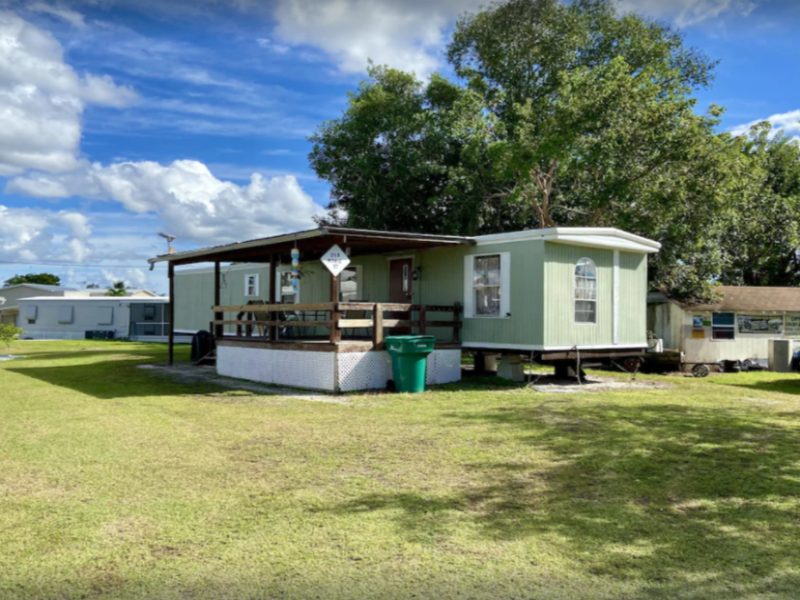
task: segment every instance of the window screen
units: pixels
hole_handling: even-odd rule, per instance
[[[501,290],[501,266],[500,255],[474,257],[473,282],[475,309],[475,314],[482,316],[499,316],[501,300],[500,294]]]
[[[582,258],[576,263],[574,274],[574,312],[575,322],[580,323],[596,323],[597,313],[597,276],[595,263],[590,259],[586,258]]]
[[[259,292],[259,279],[258,274],[251,274],[246,276],[245,281],[245,296],[258,296]]]
[[[712,339],[728,340],[735,339],[735,317],[734,313],[712,313]]]
[[[299,303],[299,280],[298,282],[297,291],[292,285],[292,275],[291,271],[279,271],[279,301],[282,303]]]
[[[73,323],[73,306],[60,306],[58,309],[58,324],[69,324]]]
[[[340,279],[340,301],[347,302],[351,302],[356,301],[359,297],[359,293],[360,281],[358,269],[355,267],[348,267],[341,272]]]
[[[107,306],[102,306],[97,308],[97,325],[113,325],[113,307]]]

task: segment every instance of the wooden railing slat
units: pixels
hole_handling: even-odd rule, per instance
[[[261,337],[261,332],[254,331],[255,328],[268,328],[289,327],[306,328],[325,327],[330,328],[330,341],[335,344],[341,340],[341,329],[371,328],[374,348],[382,347],[385,328],[415,328],[420,334],[425,334],[428,328],[452,328],[453,341],[458,342],[463,324],[461,318],[463,307],[458,303],[451,305],[425,305],[405,303],[331,302],[318,303],[289,304],[280,303],[236,305],[215,305],[211,307],[216,317],[221,313],[234,313],[267,318],[261,319],[221,319],[217,318],[210,323],[212,330],[215,326],[236,325],[236,335]],[[324,320],[275,320],[275,313],[291,314],[305,311],[320,311],[329,313],[330,317]],[[432,313],[452,313],[452,320],[428,320]],[[347,311],[369,314],[359,318],[343,318]],[[409,318],[401,319],[397,313],[408,313]],[[384,313],[394,313],[391,318],[386,318]]]
[[[320,321],[280,320],[216,320],[211,323],[218,324],[256,325],[286,327],[330,327],[333,323],[330,320]]]

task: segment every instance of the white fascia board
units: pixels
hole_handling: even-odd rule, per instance
[[[475,237],[477,245],[481,245],[532,240],[541,240],[588,247],[593,247],[643,253],[654,253],[661,249],[661,244],[653,240],[614,228],[566,227],[557,227],[484,235]]]
[[[53,303],[57,304],[62,303],[102,303],[117,302],[123,304],[136,304],[140,303],[149,304],[165,304],[169,302],[169,298],[165,296],[149,297],[100,296],[92,297],[62,297],[45,296],[41,297],[36,297],[20,298],[17,302],[24,303],[30,302],[45,303]]]

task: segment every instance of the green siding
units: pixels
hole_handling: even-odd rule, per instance
[[[509,252],[511,277],[510,308],[511,316],[498,318],[465,317],[461,341],[474,344],[545,347],[613,346],[612,290],[613,250],[587,248],[538,240],[525,240],[452,248],[439,248],[395,255],[399,257],[413,255],[415,267],[421,267],[420,278],[414,282],[413,302],[417,303],[450,305],[464,302],[464,256]],[[647,262],[644,254],[619,252],[619,345],[644,344],[646,340],[646,308]],[[213,288],[213,270],[176,272],[176,328],[181,329],[205,329],[212,318]],[[598,317],[596,324],[575,324],[574,319],[573,288],[574,265],[580,257],[592,258],[598,269]],[[358,301],[388,302],[390,254],[353,257],[353,264],[360,267],[361,284]],[[222,267],[221,302],[230,305],[245,304],[244,281],[247,274],[258,273],[260,278],[259,298],[265,301],[269,298],[269,265],[237,265]],[[300,301],[304,303],[329,301],[330,276],[320,261],[302,263],[303,276],[300,283]],[[430,331],[441,339],[450,339],[451,329]],[[450,315],[442,314],[430,318],[450,319]]]
[[[627,252],[620,252],[619,265],[620,269],[619,296],[619,344],[646,344],[647,316],[647,260],[646,255]]]
[[[209,323],[213,318],[212,308],[214,301],[214,280],[213,269],[191,270],[183,270],[177,269],[175,281],[175,328],[181,330],[189,330],[208,329]],[[221,270],[220,301],[224,305],[241,305],[252,299],[268,300],[269,290],[269,266],[262,264],[237,264],[235,265],[222,265]],[[244,297],[245,275],[259,274],[259,295],[255,297]]]
[[[546,242],[545,292],[544,346],[564,347],[594,345],[612,345],[612,283],[613,251]],[[573,287],[575,266],[578,260],[584,257],[594,260],[597,268],[597,283],[598,291],[596,323],[575,323],[574,316]],[[624,313],[620,312],[620,317],[625,318]]]
[[[541,344],[542,334],[543,261],[544,243],[540,241],[524,241],[508,242],[450,249],[438,249],[425,252],[422,257],[422,297],[425,304],[448,304],[464,302],[464,256],[506,252],[510,254],[511,286],[510,317],[493,318],[481,317],[465,318],[462,333],[462,342],[473,343],[526,345]]]

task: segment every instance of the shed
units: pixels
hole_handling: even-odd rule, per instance
[[[660,293],[650,294],[648,298],[648,328],[656,338],[662,338],[665,348],[679,350],[683,352],[687,364],[714,363],[725,360],[739,361],[748,360],[766,365],[768,360],[769,339],[800,339],[800,288],[788,287],[720,286],[715,289],[716,299],[713,303],[683,303],[672,300]]]

